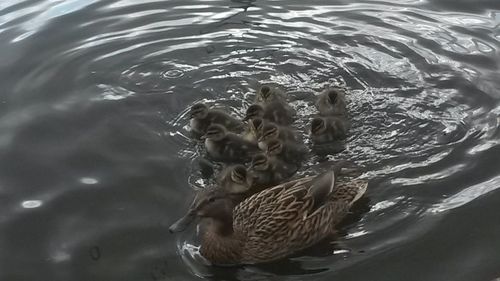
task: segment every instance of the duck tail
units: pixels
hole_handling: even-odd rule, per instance
[[[356,184],[357,190],[354,197],[351,202],[351,205],[355,203],[357,201],[363,196],[367,189],[368,185],[368,181],[361,180],[360,179],[358,184]]]
[[[366,191],[368,185],[368,181],[364,180],[353,180],[351,181],[343,182],[339,182],[334,193],[332,195],[330,200],[340,202],[338,201],[342,201],[346,203],[351,206],[358,200],[363,196]]]

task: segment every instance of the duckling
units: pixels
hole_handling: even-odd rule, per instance
[[[310,176],[284,183],[274,187],[263,190],[240,202],[236,202],[232,197],[221,189],[211,188],[199,191],[186,214],[169,227],[170,233],[183,231],[199,216],[201,225],[200,232],[201,243],[200,250],[201,255],[215,265],[240,264],[252,264],[269,262],[284,258],[309,247],[330,236],[336,232],[336,227],[348,214],[353,204],[362,197],[368,186],[368,182],[364,180],[338,180],[333,170],[316,176]]]
[[[263,119],[259,117],[257,117],[250,119],[247,123],[247,127],[244,133],[243,134],[243,138],[254,143],[257,143],[257,141],[261,136],[262,128],[264,123]]]
[[[272,102],[263,106],[258,104],[253,104],[247,108],[246,115],[243,120],[244,121],[257,117],[259,117],[283,126],[287,126],[292,124],[294,120],[295,111],[290,106],[285,103],[279,102]]]
[[[349,128],[349,124],[348,121],[341,117],[330,116],[328,117],[317,117],[312,120],[311,125],[311,139],[314,144],[320,144],[345,139],[347,136],[347,132]]]
[[[326,116],[337,115],[346,116],[347,114],[345,95],[344,91],[338,88],[331,88],[323,91],[319,96],[316,103],[316,106],[321,116]]]
[[[265,105],[276,101],[285,102],[285,96],[283,92],[277,88],[268,86],[269,85],[263,85],[259,90],[257,94],[256,93],[255,102],[256,104]]]
[[[267,148],[266,142],[272,139],[277,138],[283,141],[298,142],[300,141],[296,133],[292,129],[283,126],[279,126],[272,122],[268,122],[262,126],[262,131],[261,135],[258,141],[258,145],[260,149],[264,150],[268,149]]]
[[[285,162],[300,165],[301,162],[304,161],[308,153],[307,148],[302,144],[292,143],[294,142],[283,141],[279,139],[272,139],[267,142],[267,154],[272,157],[276,157]]]
[[[212,124],[220,124],[226,127],[229,131],[236,132],[241,132],[243,128],[243,123],[230,115],[222,111],[214,109],[209,109],[206,104],[201,103],[197,103],[191,107],[190,112],[191,119],[190,120],[190,126],[194,133],[201,135],[205,134],[208,128]]]
[[[257,145],[244,139],[238,135],[227,131],[225,127],[219,124],[213,124],[208,127],[207,132],[201,139],[205,139],[205,147],[207,152],[210,157],[217,161],[228,162],[242,162],[249,160],[253,154],[259,151]]]
[[[208,179],[208,178],[212,177],[217,169],[219,168],[218,165],[207,159],[205,157],[199,156],[196,161],[200,170],[200,171],[202,178]]]
[[[245,166],[241,165],[233,165],[224,168],[217,176],[217,183],[219,187],[226,191],[230,193],[237,194],[235,193],[243,194],[248,193],[253,183],[253,178],[250,173]]]
[[[253,179],[253,187],[260,190],[280,183],[292,176],[298,169],[297,165],[290,164],[280,160],[276,157],[268,157],[265,153],[260,153],[255,155],[252,159],[252,161],[249,169],[252,171]]]

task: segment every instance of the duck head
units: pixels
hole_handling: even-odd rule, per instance
[[[259,91],[259,96],[260,100],[265,101],[269,99],[271,97],[272,93],[271,88],[269,86],[265,85],[261,87]]]
[[[227,134],[227,130],[223,125],[217,124],[213,124],[208,127],[205,135],[201,137],[203,138],[201,139],[208,139],[216,141],[219,141],[225,138]]]
[[[206,105],[202,103],[198,103],[194,105],[193,105],[190,110],[190,117],[192,118],[203,119],[207,117],[209,109],[208,109],[207,105]]]
[[[274,138],[276,139],[272,139],[267,142],[267,155],[274,156],[279,155],[283,150],[283,143],[281,140]]]
[[[337,102],[339,93],[338,92],[337,90],[333,89],[332,89],[327,92],[328,100],[328,102],[331,104],[335,104]]]
[[[235,194],[233,195],[242,194],[246,192],[249,191],[252,185],[252,177],[246,167],[242,165],[236,165],[225,168],[228,169],[223,172],[222,176],[219,180],[219,184],[222,189],[229,194]]]
[[[311,135],[319,135],[325,133],[326,129],[326,123],[324,119],[319,117],[315,117],[311,122]]]
[[[184,231],[196,218],[212,218],[224,222],[232,222],[232,211],[234,204],[229,194],[217,188],[211,187],[213,188],[207,188],[202,190],[197,193],[193,201],[185,215],[179,219],[168,228],[171,233]]]
[[[257,118],[257,117],[261,118],[264,114],[264,110],[262,106],[255,104],[254,104],[247,108],[246,115],[243,120],[244,121],[248,121],[246,120]]]
[[[277,125],[273,123],[266,123],[262,128],[262,132],[261,136],[258,140],[259,142],[264,141],[270,140],[278,137],[279,133],[279,129]]]
[[[249,121],[249,125],[252,131],[257,135],[261,132],[264,125],[264,121],[262,118],[258,117],[257,117],[255,118],[254,118]]]
[[[254,156],[251,163],[250,168],[256,171],[264,171],[268,170],[269,166],[269,159],[266,154],[261,153]]]

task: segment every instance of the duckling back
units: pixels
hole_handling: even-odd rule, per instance
[[[319,96],[315,104],[321,116],[330,116],[334,115],[341,116],[346,116],[347,112],[345,96],[345,92],[338,88],[331,88],[323,91]]]
[[[246,140],[242,137],[233,133],[229,132],[223,137],[225,138],[215,140],[213,139],[205,139],[205,147],[207,152],[210,157],[216,161],[227,162],[244,163],[250,160],[252,156],[259,151],[257,144]]]
[[[325,117],[318,117],[313,119],[311,123],[311,141],[315,144],[321,144],[346,139],[347,135],[350,125],[346,118],[341,116],[329,116]]]
[[[200,103],[192,106],[191,111],[191,118],[189,122],[191,129],[195,134],[200,136],[206,133],[207,130],[210,125],[215,124],[223,125],[225,127],[230,131],[237,133],[243,131],[243,123],[239,120],[233,117],[229,114],[217,109],[208,108],[205,104]]]

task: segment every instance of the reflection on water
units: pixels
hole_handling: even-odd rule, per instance
[[[499,94],[500,7],[497,0],[473,1],[323,1],[306,4],[299,1],[265,1],[243,0],[198,2],[106,0],[98,1],[5,0],[0,3],[0,219],[0,280],[194,280],[200,277],[215,280],[327,280],[336,279],[407,280],[495,280],[500,262],[497,217],[499,202],[500,117]],[[295,124],[305,135],[311,118],[315,94],[334,84],[349,90],[348,100],[352,129],[345,146],[335,155],[312,155],[301,175],[320,169],[326,160],[350,159],[364,168],[363,177],[371,179],[367,198],[343,224],[336,241],[327,241],[285,260],[265,266],[209,267],[197,251],[196,228],[177,237],[169,234],[166,227],[186,208],[195,190],[206,185],[196,164],[201,148],[189,138],[187,108],[199,100],[226,109],[236,116],[242,116],[260,83],[281,84],[289,93],[291,104],[301,117]]]

